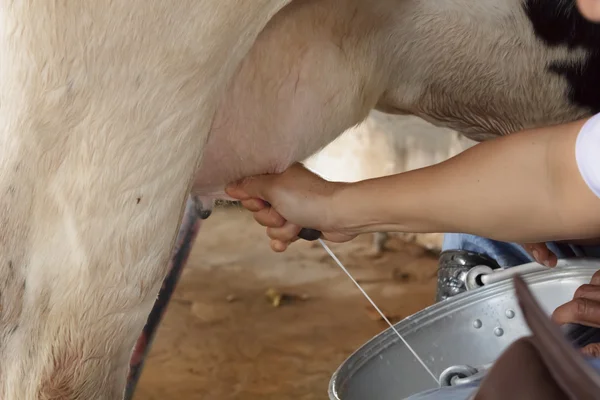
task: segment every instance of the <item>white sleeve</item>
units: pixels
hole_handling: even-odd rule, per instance
[[[592,191],[600,198],[600,114],[597,114],[585,123],[578,135],[576,142],[576,161],[582,177]]]

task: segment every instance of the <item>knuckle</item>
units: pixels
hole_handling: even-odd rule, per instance
[[[276,227],[278,228],[283,226],[285,224],[285,220],[278,214],[274,213],[276,214],[270,214],[269,217],[269,221],[268,221],[271,226]]]
[[[571,301],[560,306],[556,309],[552,315],[552,320],[560,324],[580,322],[583,318],[585,311],[586,305],[584,299],[579,298],[571,300]]]
[[[593,344],[587,345],[583,350],[584,353],[590,356],[597,358],[600,356],[600,344],[595,343]]]
[[[585,297],[586,294],[596,289],[596,287],[592,285],[588,284],[584,284],[577,288],[574,294],[573,298],[580,298]]]
[[[297,229],[296,230],[297,226],[295,224],[291,223],[287,223],[285,226],[285,231],[289,233],[295,233]]]
[[[588,301],[584,298],[577,298],[572,301],[574,305],[574,313],[576,317],[581,318],[586,316],[589,312],[589,305]]]
[[[277,232],[277,231],[270,227],[267,227],[266,232],[269,237],[273,239],[276,239],[278,237]]]
[[[268,225],[264,223],[261,217],[257,215],[258,216],[254,216],[256,217],[254,218],[256,222],[260,225],[264,227],[267,227]]]

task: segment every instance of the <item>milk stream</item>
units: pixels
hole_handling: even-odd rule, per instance
[[[426,371],[428,372],[439,386],[439,380],[432,372],[428,367],[423,360],[409,344],[391,323],[370,297],[360,285],[353,277],[346,268],[322,239],[318,239],[319,243],[332,258],[336,263],[350,279],[355,285],[363,295],[370,303],[398,337],[404,344],[409,350]]]

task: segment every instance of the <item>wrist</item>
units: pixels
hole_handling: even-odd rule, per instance
[[[365,181],[360,181],[351,183],[337,183],[330,200],[330,216],[329,225],[334,231],[351,236],[358,235],[370,232],[369,228],[373,222],[371,220],[373,216],[369,209],[370,200],[368,197],[368,191],[364,190]]]
[[[332,222],[339,232],[351,235],[379,232],[440,232],[445,216],[437,212],[443,208],[444,197],[427,189],[440,182],[439,168],[430,167],[404,173],[347,184],[338,188],[335,193],[332,210]]]

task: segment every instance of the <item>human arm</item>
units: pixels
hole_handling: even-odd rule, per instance
[[[228,195],[243,200],[243,205],[254,212],[256,220],[267,227],[275,250],[283,250],[295,238],[301,226],[322,230],[328,240],[343,241],[363,233],[382,231],[421,232],[465,232],[500,240],[528,243],[555,240],[586,239],[600,236],[600,199],[590,189],[582,177],[575,156],[575,144],[585,120],[563,125],[525,131],[479,144],[453,158],[436,165],[396,175],[348,184],[327,182],[299,166],[294,166],[282,174],[252,177],[227,188]],[[261,201],[266,200],[272,207]]]
[[[463,232],[505,241],[532,242],[600,237],[600,199],[591,191],[579,172],[575,157],[575,143],[584,120],[569,124],[526,131],[480,144],[443,163],[403,174],[360,182],[340,188],[336,193],[337,215],[345,222],[335,224],[347,231],[358,233],[382,231],[431,232]],[[342,201],[346,199],[357,199],[364,195],[363,201]]]

